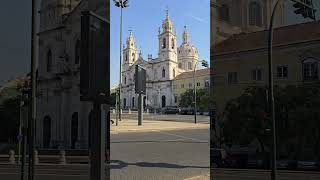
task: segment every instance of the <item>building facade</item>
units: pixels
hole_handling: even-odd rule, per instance
[[[40,17],[40,29],[38,34],[39,40],[39,56],[37,88],[38,89],[37,106],[36,133],[36,143],[39,148],[88,148],[88,121],[90,112],[92,108],[91,103],[80,101],[80,35],[81,12],[85,10],[90,10],[104,17],[109,13],[109,2],[102,0],[90,0],[90,4],[85,0],[42,0],[39,13]]]
[[[166,17],[162,24],[162,29],[159,28],[158,35],[158,57],[154,58],[150,55],[148,55],[148,59],[144,60],[141,53],[137,50],[135,39],[131,32],[130,35],[127,39],[123,52],[122,75],[122,89],[121,98],[122,108],[137,108],[138,100],[138,94],[136,94],[134,87],[135,66],[138,65],[146,69],[147,77],[146,94],[144,97],[144,103],[145,107],[158,108],[169,106],[173,106],[177,104],[174,97],[173,81],[179,74],[186,72],[193,71],[199,59],[198,49],[192,45],[189,40],[189,34],[185,25],[182,37],[183,41],[181,45],[177,47],[177,36],[174,25],[169,16],[168,11]]]

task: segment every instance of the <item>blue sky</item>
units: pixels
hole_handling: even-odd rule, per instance
[[[129,34],[129,30],[132,30],[136,40],[137,47],[142,50],[142,54],[145,60],[148,54],[152,54],[153,57],[157,57],[158,49],[158,28],[161,26],[166,14],[166,9],[168,8],[170,17],[177,31],[177,44],[180,45],[182,41],[182,33],[185,25],[187,26],[189,33],[191,43],[199,49],[199,58],[209,61],[210,45],[210,0],[151,0],[129,0],[129,7],[124,9],[123,10],[123,42],[124,44]],[[118,84],[119,80],[119,61],[120,25],[120,9],[114,6],[112,1],[111,4],[110,24],[111,42],[111,55],[110,60],[111,70],[110,80],[111,86]]]

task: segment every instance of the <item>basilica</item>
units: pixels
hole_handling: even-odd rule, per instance
[[[122,96],[122,108],[137,108],[138,96],[135,92],[134,85],[134,80],[135,66],[138,65],[146,69],[147,75],[147,88],[143,103],[145,107],[158,108],[177,105],[177,98],[174,93],[174,89],[173,82],[176,77],[182,73],[192,71],[195,69],[199,60],[199,56],[197,48],[192,45],[189,39],[189,34],[186,26],[184,26],[184,31],[182,35],[183,40],[180,46],[177,45],[177,36],[173,22],[170,18],[168,12],[167,12],[166,16],[162,23],[162,29],[159,28],[158,35],[158,57],[154,58],[150,55],[148,55],[148,59],[145,60],[137,49],[135,39],[131,32],[126,41],[126,45],[123,52],[124,60],[122,64]]]

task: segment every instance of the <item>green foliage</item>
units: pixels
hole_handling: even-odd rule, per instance
[[[115,93],[111,93],[110,96],[110,105],[111,107],[115,107],[116,103],[116,98],[117,94]]]
[[[320,85],[313,83],[311,84],[305,84],[297,86],[275,87],[274,91],[275,103],[276,135],[277,133],[277,145],[279,153],[287,154],[291,157],[296,158],[302,154],[301,152],[306,148],[312,148],[314,153],[319,159],[320,153]],[[271,134],[265,130],[267,129],[271,129],[271,121],[270,117],[264,120],[262,112],[268,112],[268,102],[266,96],[266,87],[250,86],[244,92],[241,96],[228,102],[225,108],[224,115],[225,120],[222,124],[223,131],[222,133],[224,138],[227,143],[247,145],[255,139],[259,141],[262,149],[266,145],[270,145],[270,141]]]
[[[210,105],[211,106],[212,104],[212,98],[210,98],[210,93],[209,88],[205,88],[201,89],[197,89],[197,106],[199,111],[208,111]],[[194,103],[194,93],[193,89],[188,89],[185,93],[181,94],[179,105],[181,107],[193,107]]]

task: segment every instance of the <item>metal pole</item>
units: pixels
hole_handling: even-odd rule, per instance
[[[138,124],[139,126],[142,125],[143,115],[143,97],[142,93],[139,93],[138,102]]]
[[[121,91],[122,81],[121,83],[122,75],[122,13],[123,5],[122,1],[120,1],[121,5],[120,3],[120,12],[121,10],[120,17],[120,65],[119,80],[119,103],[118,105],[119,109],[118,114],[119,112],[119,121],[121,121]]]
[[[32,19],[31,40],[31,107],[30,105],[31,109],[30,108],[31,113],[31,117],[29,120],[29,171],[29,176],[28,180],[33,180],[34,178],[34,170],[35,172],[34,165],[33,157],[34,155],[34,133],[35,129],[36,109],[36,59],[36,45],[37,47],[36,34],[37,22],[36,15],[37,11],[36,7],[37,3],[36,0],[32,0]]]
[[[273,72],[273,61],[272,57],[273,53],[272,49],[273,37],[273,32],[274,18],[277,7],[280,1],[281,0],[277,0],[277,1],[273,8],[272,15],[270,21],[269,28],[268,47],[268,55],[269,83],[269,103],[270,113],[272,121],[272,155],[271,162],[272,166],[271,173],[271,179],[273,180],[277,180],[277,175],[276,158],[277,154],[276,139],[276,131],[275,112],[274,95],[274,91]]]
[[[196,95],[196,82],[195,78],[196,70],[197,63],[196,61],[194,68],[193,76],[194,86],[194,122],[196,125],[197,121],[197,110]]]
[[[91,165],[90,168],[90,180],[104,180],[106,175],[105,174],[105,156],[106,158],[105,149],[105,119],[105,115],[103,111],[101,109],[101,104],[97,101],[93,102],[93,118],[91,121],[91,135],[92,133],[91,140],[92,140],[90,154]]]
[[[116,122],[116,126],[118,126],[118,101],[119,95],[118,94],[118,90],[116,90],[116,99],[115,112]]]
[[[22,108],[23,102],[22,104],[23,100],[22,102],[23,95],[21,91],[21,93],[19,110],[19,133],[18,137],[20,138],[20,137],[22,133]],[[18,139],[18,164],[22,163],[21,162],[21,139]]]

